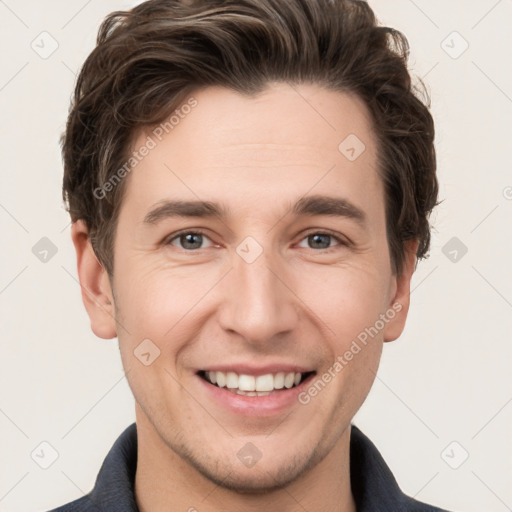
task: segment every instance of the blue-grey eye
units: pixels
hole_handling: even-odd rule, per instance
[[[209,240],[207,236],[200,232],[194,231],[188,231],[177,235],[171,239],[167,243],[170,245],[177,246],[186,250],[192,250],[204,248],[203,244],[205,240]],[[175,242],[178,241],[178,243]]]
[[[317,233],[311,233],[302,239],[307,242],[307,248],[318,249],[328,249],[333,247],[337,245],[347,245],[341,239],[329,233],[315,232]],[[338,242],[331,245],[332,241]],[[304,245],[298,245],[304,248]]]
[[[307,237],[309,242],[310,241],[312,245],[310,246],[313,248],[326,248],[330,247],[331,237],[332,239],[331,235],[325,234],[312,234]]]

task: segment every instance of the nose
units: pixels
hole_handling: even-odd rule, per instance
[[[225,331],[237,334],[248,343],[255,346],[260,346],[277,343],[285,335],[297,327],[299,316],[298,311],[300,302],[293,292],[293,283],[282,265],[271,264],[264,252],[256,261],[249,263],[242,258],[235,255],[232,269],[222,283],[222,291],[223,297],[219,321],[221,326]]]

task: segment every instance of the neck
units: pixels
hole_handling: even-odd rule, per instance
[[[269,512],[304,512],[304,510],[314,510],[318,512],[356,512],[356,506],[351,492],[349,460],[350,448],[350,425],[344,432],[329,454],[315,466],[284,488],[270,491],[264,494],[242,494],[218,485],[206,478],[170,448],[161,438],[146,416],[137,410],[138,457],[135,481],[135,497],[140,512],[168,512],[170,504],[176,510],[199,512],[206,510],[213,512],[241,510],[249,512],[265,510]]]

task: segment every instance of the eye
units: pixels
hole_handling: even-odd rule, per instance
[[[192,251],[213,246],[213,243],[205,233],[199,230],[191,230],[189,231],[184,231],[173,235],[164,242],[165,245],[170,245],[181,248],[187,251]],[[307,241],[309,248],[327,250],[337,246],[348,246],[348,243],[337,236],[328,232],[312,232],[305,237],[300,241]],[[207,239],[210,243],[208,246],[204,247],[203,243]],[[330,245],[333,240],[339,243],[335,245]],[[305,247],[304,246],[299,244],[299,246]]]
[[[348,244],[339,237],[327,232],[315,232],[311,233],[301,240],[305,240],[310,243],[309,248],[318,249],[330,249],[334,247],[330,243],[333,239],[339,243],[336,245],[347,246]]]
[[[164,245],[171,245],[176,246],[175,240],[179,244],[181,248],[189,251],[205,248],[201,246],[204,240],[210,240],[202,231],[194,230],[196,231],[187,231],[179,233],[173,236],[166,241]]]

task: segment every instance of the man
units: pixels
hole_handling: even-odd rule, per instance
[[[379,26],[369,6],[362,1],[296,0],[187,1],[150,0],[127,12],[112,13],[101,26],[97,44],[80,73],[63,140],[64,194],[73,221],[72,232],[83,299],[95,335],[106,340],[117,336],[126,376],[136,401],[136,423],[126,428],[107,456],[92,493],[56,511],[257,511],[439,511],[403,495],[375,446],[350,422],[369,392],[377,371],[383,344],[401,336],[409,306],[410,281],[417,261],[429,251],[429,216],[438,199],[433,122],[427,107],[414,95],[406,65],[408,45],[401,33]]]

